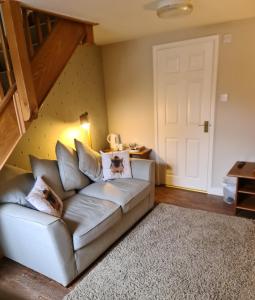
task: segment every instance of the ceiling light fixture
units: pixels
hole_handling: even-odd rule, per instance
[[[193,10],[193,6],[191,2],[191,0],[159,0],[159,3],[157,9],[157,13],[158,17],[163,18],[168,18],[182,16],[191,14],[191,13]]]

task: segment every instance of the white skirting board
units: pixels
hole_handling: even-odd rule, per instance
[[[208,194],[213,195],[219,196],[223,196],[223,188],[219,187],[212,187],[208,189]]]

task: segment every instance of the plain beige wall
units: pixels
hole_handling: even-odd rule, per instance
[[[112,132],[120,133],[123,141],[128,142],[134,141],[153,148],[155,140],[154,131],[153,69],[152,46],[165,43],[178,41],[218,34],[220,35],[220,47],[215,122],[215,131],[212,186],[216,188],[220,188],[222,178],[236,160],[255,160],[255,37],[255,19],[239,21],[174,32],[166,33],[135,40],[104,46],[102,49],[106,98],[107,102],[109,129]],[[229,44],[223,44],[223,34],[233,34],[233,42]],[[229,102],[225,103],[218,101],[220,93],[229,93]]]
[[[73,147],[73,138],[77,138],[87,142],[87,137],[84,130],[80,127],[79,116],[86,111],[89,112],[89,116],[91,124],[91,130],[92,144],[93,148],[98,150],[106,147],[106,136],[108,129],[104,90],[102,64],[100,48],[95,46],[91,47],[85,45],[78,47],[45,101],[39,114],[39,118],[33,123],[21,140],[7,163],[13,164],[26,169],[30,169],[28,155],[32,154],[42,158],[55,159],[55,144],[58,139],[67,144]]]

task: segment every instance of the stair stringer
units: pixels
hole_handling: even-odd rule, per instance
[[[59,20],[56,25],[52,32],[37,53],[33,59],[31,63],[32,73],[38,104],[40,107],[49,92],[64,68],[78,45],[82,43],[86,35],[85,26],[84,24],[72,22],[68,20]]]

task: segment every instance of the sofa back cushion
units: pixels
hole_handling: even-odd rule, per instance
[[[79,168],[83,174],[84,174],[90,178],[91,180],[96,182],[101,181],[103,177],[101,163],[101,158],[100,154],[92,149],[86,145],[75,139],[75,145],[79,160]]]
[[[35,181],[32,173],[22,169],[9,165],[5,165],[0,172],[0,203],[13,203],[28,207],[32,206],[27,202],[26,197],[29,193],[33,187]]]
[[[56,153],[59,171],[61,180],[65,191],[75,190],[73,189],[79,190],[87,186],[90,182],[89,178],[85,175],[79,170],[79,163],[78,159],[77,152],[71,148],[62,144],[62,143],[58,141],[56,145]]]
[[[69,191],[65,191],[62,184],[60,177],[57,161],[55,160],[40,159],[34,156],[30,155],[30,161],[34,177],[36,179],[39,177],[43,177],[45,181],[55,192],[59,197],[63,200],[70,197],[75,194],[74,190]]]

